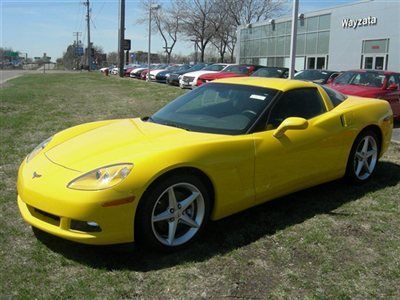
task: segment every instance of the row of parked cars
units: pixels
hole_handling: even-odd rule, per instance
[[[124,71],[125,76],[144,80],[148,79],[154,82],[164,83],[191,89],[216,79],[232,77],[243,77],[247,76],[260,77],[288,78],[289,72],[289,68],[279,67],[268,67],[256,65],[247,65],[220,63],[210,64],[200,63],[195,65],[177,64],[173,65],[163,64],[156,64],[150,65],[150,69],[147,65],[129,65],[125,66]],[[320,84],[327,85],[331,88],[344,94],[363,97],[385,99],[391,104],[395,119],[400,119],[400,73],[396,72],[377,70],[352,70],[348,71],[316,70],[304,70],[296,72],[294,78],[300,80],[312,81]],[[112,68],[109,74],[118,74],[118,68]]]

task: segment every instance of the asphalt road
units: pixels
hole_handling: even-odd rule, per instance
[[[20,76],[25,73],[30,72],[26,70],[0,70],[0,84],[2,84],[6,82],[7,80]]]

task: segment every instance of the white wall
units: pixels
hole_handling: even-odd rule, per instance
[[[369,39],[375,39],[390,38],[389,51],[388,70],[396,71],[400,71],[400,1],[371,1],[343,6],[332,9],[330,30],[329,57],[329,64],[328,68],[334,70],[339,70],[360,69],[362,46],[362,40]],[[346,18],[355,19],[368,17],[373,16],[377,17],[377,24],[375,25],[352,28],[342,28],[342,19]]]

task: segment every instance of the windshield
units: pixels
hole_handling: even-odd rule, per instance
[[[187,130],[211,133],[226,134],[241,134],[246,133],[251,126],[277,93],[275,90],[259,87],[231,84],[209,83],[181,96],[167,105],[152,116],[150,120],[156,123],[182,128]]]
[[[315,70],[304,70],[299,72],[294,75],[294,79],[301,80],[306,80],[315,82],[320,83],[322,83],[328,79],[330,75],[330,73],[325,71]]]
[[[211,71],[220,71],[226,67],[226,65],[212,65],[208,66],[202,70]]]
[[[270,68],[261,68],[253,73],[251,76],[258,77],[265,77],[280,78],[285,76],[286,74],[287,76],[287,71],[286,69]]]
[[[242,66],[232,65],[234,66],[229,66],[225,68],[223,72],[232,72],[238,74],[247,74],[248,72],[248,68],[246,66]]]
[[[205,68],[207,66],[204,64],[198,64],[196,65],[195,65],[188,69],[187,71],[190,72],[201,70]]]
[[[354,72],[348,71],[350,72],[345,72],[341,75],[336,78],[334,82],[335,84],[339,84],[348,85],[346,84],[374,87],[382,87],[385,77],[385,75],[377,73],[378,72]]]

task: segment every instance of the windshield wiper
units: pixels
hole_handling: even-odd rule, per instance
[[[164,125],[178,128],[183,129],[187,131],[191,131],[191,130],[178,124],[170,122],[164,122],[160,123],[160,124]]]

